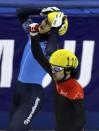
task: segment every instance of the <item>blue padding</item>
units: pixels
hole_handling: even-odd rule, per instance
[[[74,7],[99,7],[99,1],[97,0],[82,0],[84,1],[80,0],[64,0],[64,2],[63,2],[60,0],[41,0],[43,1],[39,0],[35,0],[37,1],[33,0],[32,1],[30,0],[16,0],[18,1],[14,0],[10,0],[4,1],[5,0],[0,0],[0,6],[3,7],[26,7],[43,8],[47,6],[57,6],[61,8]]]
[[[99,8],[74,8],[76,9],[72,8],[66,9],[65,10],[64,8],[60,10],[66,13],[64,14],[71,15],[99,15]],[[16,8],[10,8],[4,7],[0,7],[0,15],[16,15]]]
[[[16,8],[8,8],[0,7],[0,14],[16,14]]]

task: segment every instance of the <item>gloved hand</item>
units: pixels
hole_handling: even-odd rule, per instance
[[[41,11],[40,15],[43,16],[45,16],[49,14],[47,13],[54,12],[59,12],[61,10],[59,8],[55,7],[46,7],[48,8],[43,8]]]
[[[62,25],[63,17],[64,17],[64,13],[62,12],[57,12],[59,13],[55,14],[51,24],[51,27],[60,27]],[[49,15],[52,15],[50,14],[47,16],[50,17]],[[50,20],[49,19],[49,21],[50,21]]]
[[[39,32],[39,24],[37,23],[33,23],[29,25],[28,30],[29,31],[31,36],[34,36],[38,34]]]

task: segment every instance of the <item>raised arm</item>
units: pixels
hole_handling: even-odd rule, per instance
[[[31,36],[31,48],[33,55],[35,58],[46,71],[52,76],[51,67],[50,63],[49,62],[46,57],[45,57],[39,44],[39,36],[37,35],[33,36]]]
[[[49,55],[51,55],[54,51],[58,49],[58,42],[57,38],[60,34],[61,36],[64,35],[66,33],[68,26],[67,18],[65,17],[63,12],[53,12],[48,14],[47,18],[46,18],[42,21],[40,25],[36,24],[38,23],[33,23],[29,25],[29,30],[31,37],[31,44],[32,52],[34,56],[36,59],[47,72],[52,76],[51,68],[51,64],[50,66],[49,62],[44,55],[41,48],[39,44],[40,42],[40,38],[41,34],[46,35],[49,31],[50,35],[47,41],[48,41],[48,42],[47,46],[48,45],[46,49],[46,53]]]

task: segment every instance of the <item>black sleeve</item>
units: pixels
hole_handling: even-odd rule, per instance
[[[46,50],[46,54],[50,56],[51,54],[59,48],[58,35],[58,33],[57,28],[53,28],[55,27],[51,28],[50,34],[48,40],[47,39]]]
[[[85,113],[84,109],[83,100],[75,100],[71,103],[73,103],[73,107],[75,111],[75,115],[76,113],[75,117],[75,121],[72,126],[72,130],[70,131],[83,131],[80,129],[83,129],[85,122]]]
[[[37,35],[35,36],[31,36],[31,48],[33,55],[35,58],[46,71],[52,76],[51,66],[49,62],[46,57],[45,57],[39,44],[39,36]]]

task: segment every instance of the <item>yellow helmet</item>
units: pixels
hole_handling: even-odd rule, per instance
[[[58,33],[61,37],[63,35],[67,32],[68,28],[68,21],[67,16],[63,15],[65,16],[63,17],[61,26],[59,28]],[[57,14],[61,13],[65,14],[62,12],[52,12],[48,14],[48,19],[49,23],[51,23],[52,24],[54,19]]]
[[[76,54],[74,54],[68,50],[64,49],[60,49],[56,51],[51,55],[51,56],[49,60],[49,63],[56,66],[60,66],[66,68],[70,67],[73,68],[77,68],[78,64],[78,60],[76,56],[74,55]]]

